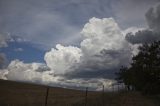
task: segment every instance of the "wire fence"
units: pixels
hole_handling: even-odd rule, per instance
[[[45,106],[54,106],[52,105],[57,106],[106,106],[106,93],[111,93],[115,92],[113,93],[119,92],[123,90],[124,91],[128,91],[124,88],[127,88],[122,84],[116,83],[118,84],[113,84],[112,86],[112,90],[107,92],[106,90],[105,92],[105,87],[103,84],[102,89],[102,90],[97,92],[93,91],[89,91],[91,90],[87,87],[86,88],[84,91],[80,91],[74,90],[71,91],[66,89],[65,91],[58,91],[54,92],[52,88],[47,87],[46,92]],[[50,93],[49,91],[50,89]]]
[[[152,103],[147,100],[147,103],[144,98],[138,94],[132,93],[127,93],[127,95],[125,95],[125,92],[128,92],[127,87],[122,84],[117,84],[119,83],[111,85],[113,86],[110,92],[107,92],[105,89],[105,85],[101,86],[101,91],[95,92],[96,91],[91,91],[91,88],[87,87],[82,91],[80,90],[67,89],[52,87],[47,87],[41,86],[43,87],[35,86],[25,86],[27,85],[21,86],[16,86],[4,85],[5,86],[0,85],[0,106],[125,106],[154,106]],[[152,105],[147,105],[147,104],[151,104]]]

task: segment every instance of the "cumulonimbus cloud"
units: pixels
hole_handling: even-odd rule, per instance
[[[130,55],[128,43],[126,42],[122,32],[113,18],[109,18],[99,19],[94,17],[90,19],[88,23],[86,23],[81,33],[83,37],[83,39],[80,45],[80,48],[71,46],[65,47],[59,44],[55,47],[58,49],[53,49],[45,54],[45,60],[48,66],[53,70],[55,74],[65,74],[69,71],[66,70],[73,70],[71,71],[82,70],[80,71],[86,70],[85,68],[92,70],[96,69],[94,67],[107,69],[111,69],[120,65],[122,57],[125,60],[127,60],[129,55]],[[116,52],[118,56],[114,56],[116,55],[111,53],[113,52],[107,53],[104,55],[106,56],[101,55],[105,49],[107,51],[112,51]],[[102,58],[99,56],[97,55],[100,55],[104,57]],[[123,56],[124,53],[128,55]],[[127,63],[129,62],[125,61],[123,61]],[[74,69],[75,67],[76,65],[76,69]]]
[[[44,59],[46,62],[46,64],[36,63],[23,63],[22,61],[16,60],[11,62],[6,70],[8,71],[4,71],[2,76],[9,80],[28,81],[40,83],[53,85],[70,86],[82,86],[91,85],[95,87],[96,84],[104,84],[110,86],[114,82],[115,82],[112,76],[118,68],[123,64],[128,64],[130,60],[131,54],[129,43],[125,39],[121,30],[118,25],[113,18],[107,18],[99,19],[94,17],[89,20],[89,22],[85,24],[81,32],[83,39],[81,43],[80,42],[80,47],[68,46],[63,46],[57,43],[56,48],[53,48],[45,54]],[[78,76],[83,73],[83,74],[89,74],[87,78],[81,77],[71,77],[78,73]],[[89,76],[92,72],[93,73],[98,76]],[[112,77],[104,78],[107,74]],[[102,73],[101,75],[97,73]],[[70,76],[68,77],[64,75]],[[69,73],[75,73],[74,74]]]

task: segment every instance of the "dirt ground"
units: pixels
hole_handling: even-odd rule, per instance
[[[137,92],[105,92],[104,94],[101,92],[88,92],[87,99],[86,96],[85,91],[76,90],[53,87],[50,87],[49,90],[47,104],[47,106],[95,106],[160,106],[159,101],[158,99],[153,99],[153,97],[148,97],[144,96]],[[0,80],[0,106],[45,106],[45,102],[47,87],[45,86],[37,85],[22,83],[17,82]]]

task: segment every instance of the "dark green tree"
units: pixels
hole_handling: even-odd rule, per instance
[[[132,82],[131,81],[131,77],[130,79],[131,75],[130,76],[131,73],[127,67],[122,66],[119,71],[119,72],[116,73],[117,76],[119,76],[115,79],[119,82],[117,83],[123,83],[124,82],[128,90],[131,90]]]
[[[139,53],[135,56],[132,59],[131,67],[127,68],[122,67],[118,73],[117,75],[118,77],[118,81],[122,80],[127,86],[131,86],[137,90],[141,91],[145,93],[149,93],[153,94],[156,93],[160,93],[160,41],[159,41],[148,44],[143,44],[143,45],[139,47]]]

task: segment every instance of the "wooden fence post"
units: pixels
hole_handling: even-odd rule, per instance
[[[87,106],[87,99],[88,91],[88,87],[86,87],[85,98],[85,106]]]
[[[102,105],[104,106],[104,86],[103,84],[102,95]]]
[[[112,83],[112,90],[114,93],[114,85]]]
[[[117,84],[118,86],[118,93],[119,91],[119,83]]]
[[[47,106],[48,100],[49,87],[47,87],[46,94],[45,102],[45,106]]]

